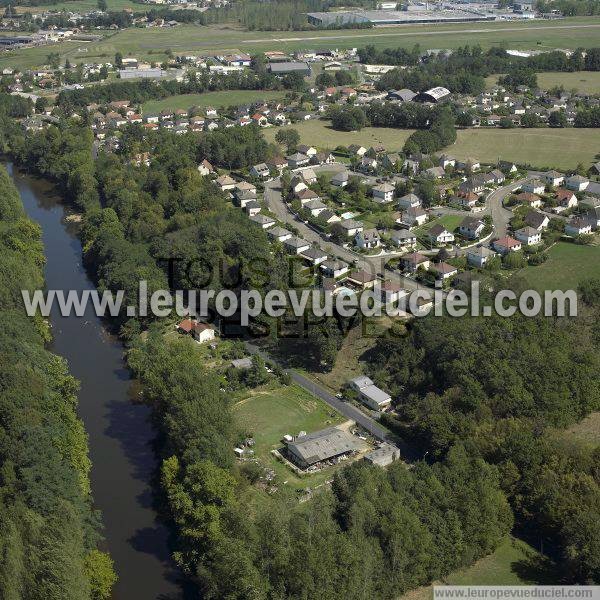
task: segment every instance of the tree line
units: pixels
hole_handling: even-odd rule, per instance
[[[26,217],[17,191],[4,167],[0,167],[0,272],[2,280],[0,296],[0,315],[3,325],[0,332],[0,596],[7,600],[33,599],[58,600],[100,600],[109,598],[115,575],[110,557],[96,548],[100,538],[101,520],[92,505],[89,476],[90,464],[85,429],[76,414],[78,383],[69,373],[66,361],[46,350],[45,345],[51,338],[48,323],[38,316],[31,318],[26,315],[20,291],[44,288],[43,271],[44,257],[40,227]]]
[[[549,553],[562,565],[561,580],[566,582],[589,583],[600,581],[600,522],[598,510],[600,498],[599,446],[586,447],[560,431],[600,408],[599,368],[597,315],[600,308],[600,281],[590,281],[581,287],[583,301],[577,318],[526,317],[516,314],[509,319],[500,317],[427,318],[414,321],[404,339],[390,335],[380,340],[369,362],[371,375],[383,382],[398,401],[399,417],[388,422],[396,431],[419,442],[436,457],[445,457],[456,445],[468,447],[470,456],[479,458],[500,469],[502,488],[511,503],[517,530],[539,544],[541,539]]]

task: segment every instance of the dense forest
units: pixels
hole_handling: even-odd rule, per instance
[[[501,472],[501,486],[512,506],[518,530],[531,537],[537,544],[541,538],[553,557],[563,565],[562,575],[567,582],[587,583],[600,581],[600,449],[582,445],[557,431],[578,421],[591,412],[600,410],[598,315],[600,311],[599,281],[583,284],[594,293],[583,293],[579,316],[575,318],[525,317],[517,314],[509,319],[498,317],[485,318],[479,317],[421,319],[414,322],[406,338],[387,336],[379,342],[370,360],[372,375],[384,383],[399,403],[400,418],[390,420],[390,425],[403,434],[417,440],[435,456],[443,457],[458,444],[467,447],[470,454],[496,466]]]
[[[87,439],[83,426],[76,414],[78,382],[70,375],[65,361],[44,348],[50,337],[48,325],[42,318],[30,318],[25,314],[20,290],[42,289],[44,256],[40,228],[26,217],[18,193],[5,169],[0,167],[0,271],[2,278],[0,297],[0,315],[3,325],[0,329],[0,596],[5,600],[101,600],[109,597],[114,578],[111,558],[96,548],[100,538],[100,518],[93,509],[90,491]]]

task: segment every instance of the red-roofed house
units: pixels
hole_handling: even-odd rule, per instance
[[[521,242],[509,236],[497,239],[493,243],[493,248],[499,253],[503,255],[521,250],[522,246]]]

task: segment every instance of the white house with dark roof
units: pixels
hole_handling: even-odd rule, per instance
[[[380,237],[379,232],[375,229],[366,229],[356,234],[355,238],[355,242],[358,247],[362,249],[371,249],[379,247],[380,243]]]
[[[542,179],[545,183],[547,185],[555,187],[561,185],[565,180],[565,175],[555,170],[551,170],[546,172],[542,174]]]
[[[570,236],[576,237],[580,235],[586,235],[591,234],[592,230],[592,224],[587,220],[576,218],[570,220],[565,223],[565,233]]]
[[[408,193],[400,198],[398,201],[398,208],[401,210],[407,210],[405,209],[420,207],[422,203],[419,197],[413,193]]]
[[[540,231],[547,228],[549,225],[550,220],[548,216],[542,213],[535,211],[530,211],[525,217],[524,221],[526,225]]]
[[[332,186],[339,187],[344,187],[348,184],[349,180],[349,173],[346,171],[340,171],[332,176],[330,182]]]
[[[465,237],[469,239],[478,239],[483,232],[485,225],[483,221],[479,219],[471,217],[467,217],[459,224],[459,233]]]
[[[468,264],[477,268],[483,268],[489,259],[497,255],[495,251],[483,246],[478,247],[470,248],[467,251],[466,256]]]
[[[427,232],[427,236],[432,243],[437,244],[446,244],[454,242],[455,238],[454,234],[446,229],[445,227],[439,224],[434,224]]]
[[[394,194],[395,188],[394,186],[388,183],[383,183],[373,187],[372,190],[373,201],[381,204],[388,203],[392,202]]]
[[[450,278],[458,274],[458,268],[445,262],[440,262],[438,263],[432,263],[429,268],[429,271],[433,272],[438,279],[445,280]]]
[[[589,184],[589,180],[581,175],[574,175],[567,178],[565,182],[565,187],[570,190],[577,192],[586,190]]]
[[[291,254],[297,255],[309,250],[311,246],[310,242],[303,239],[295,236],[291,236],[283,242],[285,249]]]
[[[352,219],[347,219],[340,222],[339,225],[345,232],[348,237],[354,237],[358,233],[364,231],[364,226],[362,222],[356,221]]]
[[[416,226],[420,226],[427,222],[427,214],[425,210],[419,206],[409,208],[402,212],[401,216],[402,222],[411,227]]]
[[[522,191],[538,195],[543,194],[545,190],[545,183],[540,179],[532,178],[527,180],[522,184],[521,189]]]
[[[520,241],[524,244],[529,246],[534,245],[541,243],[542,239],[542,235],[540,231],[531,227],[527,226],[522,228],[515,231],[515,238]]]
[[[513,238],[509,236],[505,236],[494,241],[492,246],[499,254],[505,255],[510,252],[514,252],[518,251],[522,249],[522,242]]]
[[[289,231],[281,227],[277,226],[272,228],[267,231],[268,237],[274,241],[280,242],[284,242],[292,237],[293,234]]]
[[[416,247],[417,242],[417,238],[415,234],[410,231],[406,229],[392,231],[390,236],[393,243],[401,248],[412,248]]]
[[[266,179],[270,177],[270,169],[266,163],[258,163],[260,164],[253,165],[250,169],[250,174],[255,177],[262,179]]]

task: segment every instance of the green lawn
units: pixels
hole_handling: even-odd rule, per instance
[[[296,435],[301,431],[311,432],[343,422],[343,418],[324,403],[296,385],[257,388],[249,396],[236,402],[234,406],[234,413],[239,426],[255,437],[256,444],[255,449],[256,455],[264,465],[274,469],[277,476],[277,485],[281,486],[285,481],[293,488],[303,488],[315,486],[330,478],[333,472],[333,467],[312,475],[300,477],[271,454],[271,450],[283,447],[281,441],[285,434]]]
[[[510,160],[540,168],[574,169],[579,162],[587,166],[594,162],[594,158],[600,151],[600,130],[572,128],[560,129],[491,129],[476,128],[457,131],[457,141],[445,150],[459,158],[472,157],[484,162],[493,163],[499,159]]]
[[[441,216],[425,224],[417,230],[427,231],[434,225],[439,224],[445,227],[448,231],[453,232],[457,229],[460,223],[464,220],[465,216],[459,215],[450,214]]]
[[[600,72],[583,71],[570,73],[566,72],[550,72],[538,73],[537,78],[539,87],[546,90],[561,85],[567,90],[576,90],[583,93],[600,94]],[[491,87],[497,84],[499,75],[492,75],[486,79],[486,84]]]
[[[209,92],[201,94],[187,94],[174,96],[158,100],[149,101],[143,104],[143,110],[145,114],[159,112],[164,109],[188,109],[193,106],[205,107],[209,106],[216,107],[224,107],[260,101],[267,101],[275,99],[280,99],[284,97],[284,92],[252,90],[231,90],[227,91]]]
[[[60,11],[64,10],[76,12],[77,11],[88,11],[97,9],[98,4],[97,0],[75,0],[69,1],[58,2],[41,6],[24,6],[10,7],[14,10],[19,13],[31,12],[36,14],[45,11]],[[139,12],[144,9],[141,5],[130,0],[107,0],[108,11],[119,11],[127,8]]]
[[[382,144],[390,151],[397,151],[401,149],[412,131],[390,128],[375,128],[369,127],[357,132],[343,132],[334,130],[330,127],[330,122],[316,119],[297,123],[291,126],[299,132],[302,143],[314,145],[320,148],[333,149],[340,145],[347,146],[354,144],[359,144],[367,148],[376,144]],[[264,131],[264,136],[268,141],[273,142],[278,129],[272,128]]]
[[[511,537],[507,537],[492,554],[482,559],[470,567],[453,573],[440,582],[435,583],[439,585],[525,585],[558,583],[558,572],[553,579],[551,565],[545,564],[538,553],[527,544]],[[432,586],[426,586],[408,593],[400,598],[402,600],[431,600],[433,596]]]
[[[485,48],[496,45],[504,45],[510,48],[541,49],[573,47],[574,35],[579,47],[592,47],[597,45],[600,18],[594,17],[574,17],[559,22],[458,24],[423,26],[408,25],[375,29],[371,31],[358,30],[283,32],[242,31],[239,27],[229,25],[207,26],[183,25],[173,28],[133,28],[121,31],[99,42],[84,44],[61,43],[51,46],[52,50],[72,60],[91,60],[103,56],[114,56],[116,51],[150,60],[161,60],[168,48],[177,53],[191,53],[202,54],[235,49],[253,53],[276,49],[288,51],[327,46],[341,48],[360,47],[370,43],[378,47],[411,46],[418,43],[424,48],[455,48],[466,43],[478,44]],[[12,53],[4,53],[0,59],[0,67],[42,65],[47,48],[27,49]],[[92,0],[82,0],[78,3],[68,3],[72,7]],[[86,53],[76,49],[86,46]],[[141,11],[145,6],[133,5]],[[119,4],[127,0],[112,0]]]
[[[518,276],[525,278],[532,288],[541,290],[550,289],[576,289],[578,283],[583,279],[590,277],[600,277],[600,246],[584,246],[566,242],[559,242],[549,250],[549,259],[544,263],[537,266],[529,266],[519,271]]]

